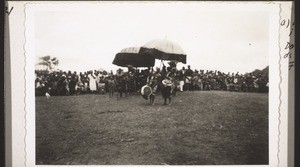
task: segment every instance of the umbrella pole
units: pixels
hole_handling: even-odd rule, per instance
[[[137,74],[137,67],[135,67],[135,71],[134,76],[135,74],[134,79],[134,93],[138,92],[137,91],[137,84],[136,80]]]

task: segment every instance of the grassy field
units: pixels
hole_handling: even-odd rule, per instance
[[[268,94],[215,91],[199,91],[195,92],[179,92],[177,96],[173,98],[172,106],[164,106],[161,95],[157,95],[154,107],[149,105],[149,101],[144,100],[140,95],[133,95],[123,99],[110,98],[106,95],[87,95],[52,97],[48,100],[44,97],[36,97],[36,164],[60,164],[69,165],[73,164],[132,165],[161,165],[165,164],[174,165],[199,165],[252,164],[268,164]]]

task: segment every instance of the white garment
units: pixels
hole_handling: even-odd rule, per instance
[[[236,79],[235,77],[233,82],[236,84],[238,81],[237,77]]]
[[[88,76],[89,80],[89,86],[91,91],[96,91],[97,89],[96,84],[96,80],[97,79],[93,78],[93,76],[89,74]]]
[[[180,91],[183,91],[184,81],[179,81],[180,89]]]
[[[185,83],[191,83],[192,77],[191,76],[187,76],[186,79]]]
[[[50,94],[47,92],[46,91],[45,95],[48,100],[50,98]]]
[[[39,82],[36,83],[36,88],[40,88],[41,87],[41,83]]]

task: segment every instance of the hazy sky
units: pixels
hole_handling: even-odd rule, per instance
[[[48,55],[56,57],[60,60],[59,68],[63,70],[75,70],[79,71],[97,69],[115,70],[119,67],[112,64],[115,54],[124,48],[134,46],[140,46],[153,39],[166,39],[178,43],[187,54],[187,64],[178,63],[179,67],[191,65],[192,69],[198,69],[219,70],[225,72],[234,72],[238,71],[242,73],[264,68],[268,65],[269,43],[269,13],[262,9],[254,10],[253,7],[250,9],[240,6],[228,9],[228,5],[209,6],[204,8],[202,3],[112,3],[107,2],[90,5],[69,5],[65,4],[58,7],[49,7],[45,10],[36,11],[34,15],[34,32],[35,51],[36,57]],[[155,66],[160,66],[160,62],[157,60]]]

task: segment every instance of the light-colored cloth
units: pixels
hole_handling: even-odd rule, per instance
[[[38,88],[42,87],[42,84],[39,82],[36,83],[36,88]]]
[[[146,85],[144,85],[141,89],[141,93],[143,96],[147,96],[151,95],[152,91],[152,88],[150,86]]]
[[[165,79],[162,81],[163,85],[168,86],[172,86],[173,84],[173,82],[172,81],[168,79]]]
[[[180,91],[183,91],[184,81],[179,81]]]
[[[97,90],[96,83],[96,78],[95,78],[91,75],[90,74],[88,75],[89,81],[89,87],[91,91],[96,91]]]
[[[47,92],[46,91],[45,95],[48,100],[50,98],[50,94]]]
[[[100,74],[99,73],[96,77],[95,75],[96,79],[96,83],[99,84],[101,80],[102,79],[100,79],[102,75]]]
[[[236,79],[235,77],[233,82],[236,84],[238,81],[237,77]]]
[[[191,76],[187,76],[186,79],[185,83],[191,83],[192,79],[192,77]]]
[[[149,97],[152,93],[152,88],[150,86],[146,85],[144,85],[141,89],[141,94],[144,99],[148,100]]]

